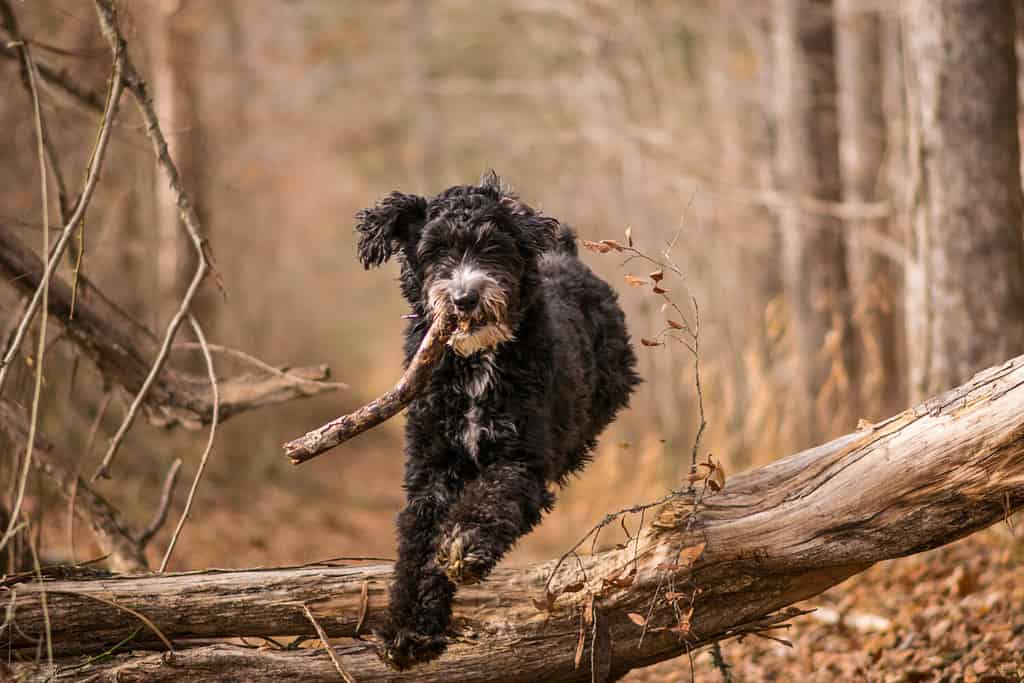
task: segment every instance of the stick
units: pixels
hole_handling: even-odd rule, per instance
[[[419,347],[402,376],[391,390],[355,411],[337,418],[302,436],[283,445],[285,453],[296,466],[386,421],[401,411],[427,383],[435,365],[443,352],[449,333],[447,325],[436,319],[428,330]]]

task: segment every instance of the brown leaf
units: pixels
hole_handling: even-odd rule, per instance
[[[658,341],[647,338],[641,338],[641,343],[643,346],[652,347],[662,346],[664,344]]]
[[[623,251],[623,247],[618,241],[611,239],[602,239],[600,243],[610,248],[620,252]]]
[[[633,247],[632,232],[631,226],[627,226],[625,230],[625,236],[628,247]]]
[[[656,294],[665,294],[669,292],[671,290],[664,289],[661,287],[657,285],[655,285],[652,291]]]
[[[625,274],[624,278],[627,283],[631,286],[636,287],[647,286],[647,281],[641,278],[635,276],[631,274]]]
[[[671,319],[667,319],[667,324],[672,328],[677,330],[681,330],[685,329],[685,325],[675,320]]]
[[[545,592],[544,599],[531,598],[532,603],[538,611],[545,612],[550,612],[553,608],[555,602],[556,596],[549,592]]]
[[[567,585],[563,589],[562,587],[561,593],[575,593],[581,591],[585,586],[585,582],[580,580],[579,582]]]
[[[673,602],[684,599],[689,597],[686,593],[679,592],[667,591],[664,596],[667,601]]]
[[[714,492],[720,491],[725,486],[726,478],[724,469],[719,463],[715,462],[709,453],[707,463],[700,463],[709,469],[707,477],[707,483],[709,487]]]
[[[702,554],[706,546],[706,542],[701,542],[699,544],[682,549],[679,554],[677,562],[684,567],[688,568],[691,567]]]
[[[608,253],[612,248],[600,242],[596,242],[583,239],[581,242],[584,248],[588,250],[600,253]]]
[[[635,613],[628,613],[627,616],[633,623],[639,626],[644,626],[646,623],[646,618],[639,614]]]
[[[663,270],[652,271],[649,275],[650,279],[657,283],[664,279],[664,275]]]

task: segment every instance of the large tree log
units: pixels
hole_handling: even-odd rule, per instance
[[[934,548],[997,522],[1024,505],[1024,356],[980,373],[968,383],[886,421],[732,479],[722,491],[705,499],[691,519],[692,504],[684,498],[667,504],[633,544],[565,565],[552,582],[553,604],[545,608],[544,585],[555,563],[499,570],[485,583],[460,590],[456,603],[457,641],[441,660],[414,670],[402,680],[486,681],[499,674],[506,681],[562,681],[588,679],[596,665],[599,679],[662,660],[737,632],[787,606],[817,594],[874,563]],[[302,607],[305,603],[330,636],[354,636],[361,621],[363,634],[381,623],[391,567],[309,567],[289,569],[189,573],[164,576],[48,581],[45,586],[54,641],[60,651],[95,651],[138,630],[138,642],[158,642],[134,612],[142,614],[170,639],[255,635],[313,634]],[[259,652],[229,645],[208,645],[167,655],[121,654],[75,671],[98,680],[338,680],[327,653],[303,651]],[[27,579],[7,583],[16,626],[3,632],[13,648],[28,648],[44,633],[39,586]],[[389,680],[393,675],[376,660],[366,643],[334,649],[344,667],[360,681]],[[669,586],[685,616],[693,600],[688,627],[664,595]],[[627,615],[651,611],[646,636]],[[586,640],[579,668],[573,666],[581,630]],[[592,603],[594,623],[581,624]]]
[[[80,275],[74,297],[71,286],[59,277],[51,278],[49,297],[49,313],[54,321],[61,325],[69,339],[94,361],[104,376],[134,394],[142,385],[160,345],[156,336],[103,295],[88,278]],[[329,376],[328,367],[321,365],[238,375],[220,382],[220,420],[250,409],[334,390],[337,385],[324,382]],[[195,428],[211,421],[213,412],[213,398],[208,378],[168,367],[159,376],[147,395],[145,410],[148,420],[161,426],[177,424]],[[33,251],[19,240],[11,227],[0,224],[0,278],[23,294],[31,295],[40,284],[43,270],[42,263]],[[74,298],[74,316],[70,315]]]

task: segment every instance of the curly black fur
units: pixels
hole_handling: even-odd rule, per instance
[[[613,290],[578,259],[572,229],[524,204],[490,172],[477,186],[455,186],[430,199],[395,192],[358,215],[359,257],[366,267],[377,266],[396,253],[401,261],[400,287],[415,314],[406,333],[405,350],[408,363],[435,315],[464,323],[436,368],[425,391],[409,405],[406,432],[406,506],[397,519],[399,543],[388,625],[381,631],[381,656],[397,670],[437,657],[445,650],[455,585],[482,580],[519,538],[531,530],[556,500],[549,484],[561,484],[587,464],[599,434],[626,404],[638,378],[624,318]]]

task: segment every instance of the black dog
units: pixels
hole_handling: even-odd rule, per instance
[[[397,253],[401,262],[400,287],[414,314],[405,338],[407,364],[432,321],[440,316],[453,329],[449,349],[434,370],[427,389],[408,406],[406,434],[406,508],[397,516],[399,543],[388,625],[382,631],[381,657],[396,670],[438,657],[444,650],[456,585],[482,581],[519,538],[531,530],[555,501],[548,484],[561,484],[587,464],[600,432],[626,404],[638,378],[623,315],[613,290],[578,260],[574,232],[523,203],[490,172],[478,186],[454,186],[431,199],[395,192],[358,214],[359,256],[365,267],[378,266]]]

